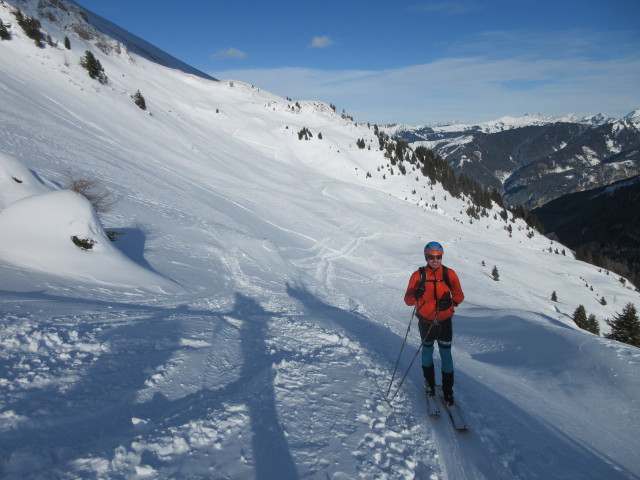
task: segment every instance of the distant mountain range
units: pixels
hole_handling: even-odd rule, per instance
[[[623,118],[616,119],[603,114],[581,118],[570,115],[563,117],[528,115],[516,118],[505,117],[495,121],[472,125],[460,123],[445,125],[423,126],[389,125],[382,128],[386,133],[406,141],[414,148],[421,145],[432,150],[443,158],[459,173],[464,173],[489,188],[494,188],[501,193],[508,204],[524,206],[528,209],[539,207],[552,200],[567,194],[605,186],[640,174],[640,110],[635,110]]]

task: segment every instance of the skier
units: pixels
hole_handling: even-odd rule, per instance
[[[443,394],[446,404],[454,405],[453,389],[454,379],[454,371],[451,351],[452,341],[452,318],[455,307],[465,299],[459,279],[455,271],[442,265],[443,247],[437,242],[432,241],[425,246],[424,253],[427,265],[412,273],[404,299],[405,303],[410,306],[416,305],[416,315],[419,320],[419,329],[422,342],[422,366],[427,394],[431,397],[435,396],[435,372],[433,358],[434,344],[437,340],[441,362]]]

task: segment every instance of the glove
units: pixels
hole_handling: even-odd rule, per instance
[[[447,292],[439,299],[438,304],[438,308],[440,311],[444,311],[449,309],[452,304],[452,300],[451,293]]]
[[[414,293],[414,297],[416,300],[420,300],[423,296],[425,291],[423,288],[417,288]]]

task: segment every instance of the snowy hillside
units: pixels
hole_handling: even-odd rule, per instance
[[[132,52],[106,53],[69,31],[72,48],[37,48],[13,21],[11,41],[0,41],[0,440],[0,477],[8,479],[493,479],[631,479],[640,476],[637,436],[640,426],[639,350],[577,330],[570,317],[579,304],[597,316],[601,326],[631,301],[640,307],[640,297],[615,276],[561,254],[563,247],[539,235],[529,236],[525,224],[501,221],[499,210],[470,223],[466,201],[455,199],[415,171],[400,176],[378,150],[373,128],[341,117],[328,106],[311,100],[289,101],[240,82],[211,80],[157,64]],[[447,417],[427,418],[419,366],[415,364],[391,407],[384,398],[412,311],[402,300],[410,274],[425,261],[421,250],[428,240],[439,240],[445,247],[444,263],[458,272],[466,297],[454,316],[455,393],[469,423],[469,432],[454,432]],[[94,179],[117,199],[111,211],[98,215],[84,197],[64,189],[69,173]],[[78,61],[90,49],[102,64],[109,81],[105,86],[90,78]],[[398,370],[404,374],[419,343],[415,320]],[[10,8],[35,3],[6,1],[0,5],[0,19],[11,22]],[[131,97],[138,90],[145,96],[147,111],[137,108]],[[79,248],[71,238],[89,241],[90,249]],[[303,127],[314,135],[308,140],[298,140]],[[500,271],[500,282],[490,276],[494,264]],[[360,138],[372,149],[355,146]]]

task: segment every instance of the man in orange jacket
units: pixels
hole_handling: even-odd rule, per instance
[[[410,279],[404,299],[406,304],[410,306],[416,305],[416,315],[419,320],[419,329],[422,342],[422,367],[425,379],[425,386],[428,395],[435,396],[435,372],[433,359],[434,343],[438,343],[441,362],[443,394],[446,402],[451,405],[454,403],[453,391],[454,373],[451,350],[453,333],[452,328],[452,318],[456,306],[464,300],[464,296],[459,279],[455,271],[442,265],[443,247],[437,242],[429,242],[425,247],[424,252],[427,265],[414,272]]]

